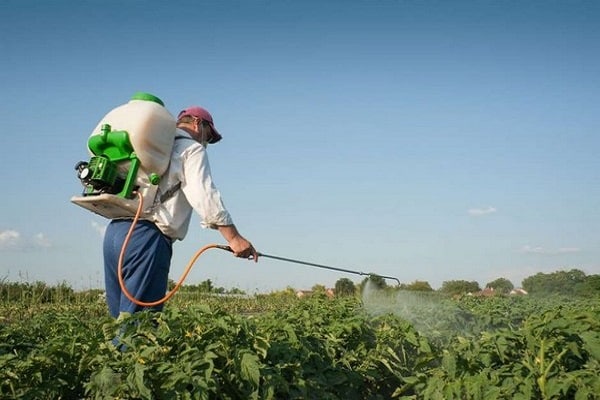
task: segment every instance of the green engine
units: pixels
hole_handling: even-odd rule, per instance
[[[135,153],[129,138],[129,134],[125,131],[112,131],[110,125],[104,124],[101,128],[101,134],[91,136],[87,146],[93,154],[89,162],[81,161],[75,167],[78,177],[84,186],[83,196],[87,196],[105,193],[113,194],[123,198],[131,198],[133,191],[140,162]]]

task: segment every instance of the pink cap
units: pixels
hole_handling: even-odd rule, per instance
[[[181,111],[178,116],[178,120],[185,116],[190,116],[198,118],[204,121],[208,122],[212,129],[213,134],[208,142],[208,143],[212,144],[216,143],[222,139],[222,137],[216,129],[214,125],[212,116],[207,110],[201,107],[197,106],[191,106]]]

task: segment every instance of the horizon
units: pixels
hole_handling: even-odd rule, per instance
[[[481,291],[490,288],[494,289],[489,284],[499,279],[506,279],[513,285],[513,289],[523,289],[523,282],[516,284],[507,278],[499,277],[484,284],[475,280],[459,279],[452,279],[445,281],[438,287],[431,286],[428,281],[417,280],[410,282],[402,282],[394,285],[388,284],[389,279],[384,279],[387,287],[403,290],[410,290],[412,289],[401,288],[402,284],[407,286],[418,283],[425,283],[429,285],[433,291],[441,291],[444,284],[455,282],[466,282],[470,283],[475,282]],[[35,281],[28,280],[12,281],[5,278],[0,278],[0,285],[9,284],[28,285],[43,284],[50,288],[60,287],[65,286],[71,289],[76,293],[97,290],[105,291],[103,284],[93,287],[72,287],[70,283],[66,281],[51,283],[39,280]],[[330,286],[317,282],[307,287],[296,287],[290,286],[274,289],[264,292],[256,292],[249,293],[237,287],[227,287],[212,285],[217,290],[222,289],[226,292],[241,290],[243,294],[250,295],[268,294],[286,291],[290,289],[298,291],[309,291],[318,286],[321,286],[327,289],[334,289],[337,282],[347,277],[340,277]],[[537,272],[525,278],[535,277],[540,274],[548,275],[563,272],[568,272],[574,270],[582,271],[577,268],[571,268],[569,269],[561,269],[549,272]],[[209,280],[213,285],[212,279],[208,278],[203,281],[192,283],[183,283],[180,290],[190,286],[198,286]],[[364,282],[369,280],[369,276],[357,281],[353,281],[349,278],[356,287],[360,287]],[[596,276],[600,276],[600,274],[588,274],[583,271],[586,277]],[[178,281],[169,277],[169,282],[173,285]],[[371,275],[377,276],[375,273]]]

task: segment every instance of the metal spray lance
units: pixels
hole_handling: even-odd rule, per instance
[[[364,276],[377,276],[385,279],[396,280],[400,286],[400,280],[395,277],[382,275],[372,272],[364,272],[330,266],[309,262],[288,258],[257,252],[258,256],[288,262],[310,266],[320,268],[342,272],[350,273],[359,275]],[[216,249],[217,248],[231,252],[233,252],[229,246],[221,245],[216,245]]]

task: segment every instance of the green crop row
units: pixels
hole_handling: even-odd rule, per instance
[[[162,313],[141,313],[115,321],[108,317],[101,303],[77,304],[45,304],[34,307],[6,304],[0,306],[0,398],[9,399],[444,399],[596,399],[600,390],[600,300],[539,299],[531,298],[466,298],[455,301],[435,296],[387,292],[381,295],[329,299],[318,296],[300,300],[292,297],[224,298],[207,297],[202,304],[190,302],[169,303]]]

